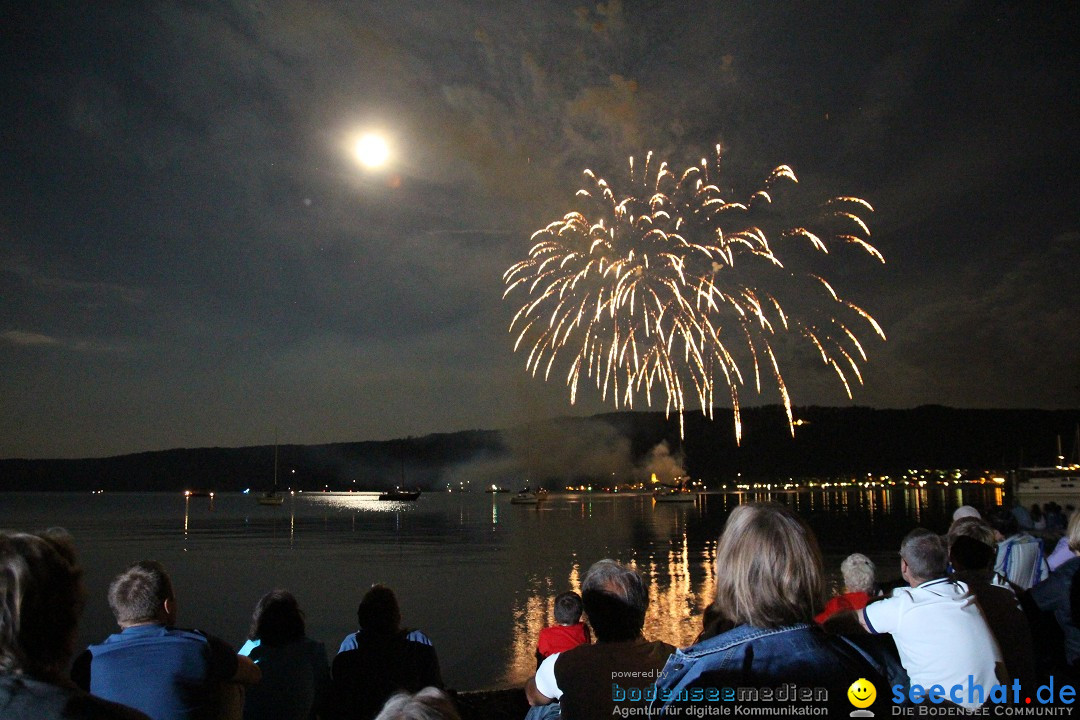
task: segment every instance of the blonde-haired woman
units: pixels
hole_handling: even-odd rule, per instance
[[[709,702],[710,689],[763,687],[775,689],[794,682],[799,688],[826,689],[827,698],[812,699],[810,703],[850,711],[846,690],[860,677],[884,689],[884,681],[866,656],[842,638],[826,633],[813,619],[824,603],[824,583],[820,551],[813,533],[805,523],[781,505],[749,504],[737,507],[728,518],[717,548],[717,590],[712,611],[733,628],[676,652],[669,659],[657,684],[657,705],[666,709],[687,702]]]

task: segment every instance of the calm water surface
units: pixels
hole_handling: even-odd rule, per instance
[[[650,496],[556,495],[540,506],[511,506],[508,495],[430,493],[414,503],[380,503],[374,494],[302,494],[288,498],[282,507],[261,507],[253,496],[231,495],[186,500],[179,494],[107,494],[0,493],[0,527],[23,529],[63,526],[75,535],[90,595],[81,630],[81,644],[97,641],[115,629],[104,595],[111,578],[133,560],[157,558],[170,570],[177,591],[180,625],[204,629],[239,646],[244,640],[254,603],[265,591],[280,586],[295,593],[307,615],[309,636],[322,640],[333,654],[343,636],[355,630],[355,610],[362,593],[375,582],[389,584],[398,594],[406,626],[421,628],[434,639],[447,684],[462,690],[522,684],[535,668],[533,652],[539,630],[550,621],[554,596],[568,588],[578,590],[581,577],[591,563],[607,556],[636,566],[650,582],[651,605],[646,624],[647,637],[687,645],[700,630],[700,613],[714,586],[716,540],[730,509],[747,499],[770,499],[787,504],[808,520],[818,535],[834,587],[839,585],[838,563],[850,552],[861,551],[875,559],[882,577],[898,577],[896,553],[901,536],[918,524],[943,532],[953,509],[965,503],[985,508],[1002,504],[1001,490],[975,487],[914,490],[702,495],[695,504],[654,504]]]

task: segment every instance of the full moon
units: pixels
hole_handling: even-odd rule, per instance
[[[390,149],[386,140],[380,135],[369,133],[359,138],[354,147],[354,154],[361,164],[368,168],[374,169],[384,166],[389,159]]]

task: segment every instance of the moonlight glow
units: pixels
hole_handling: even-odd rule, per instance
[[[362,165],[370,169],[375,169],[385,166],[389,158],[390,148],[385,138],[377,134],[369,133],[359,137],[354,146],[354,155]]]

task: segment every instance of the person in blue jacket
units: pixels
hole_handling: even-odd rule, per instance
[[[111,582],[108,594],[109,604],[121,631],[90,647],[77,659],[72,671],[73,680],[93,695],[138,709],[155,720],[200,720],[210,714],[228,713],[242,696],[241,687],[258,683],[262,673],[251,659],[237,655],[227,643],[202,631],[176,627],[178,605],[171,578],[160,562],[144,560],[130,565]]]
[[[682,705],[821,706],[830,713],[853,710],[847,692],[859,679],[872,684],[887,696],[885,682],[868,657],[841,637],[829,634],[813,621],[824,604],[825,588],[820,550],[811,529],[783,506],[753,503],[739,506],[730,514],[716,549],[716,599],[708,614],[715,619],[711,632],[707,630],[695,645],[674,652],[657,679],[653,711],[682,716]]]

